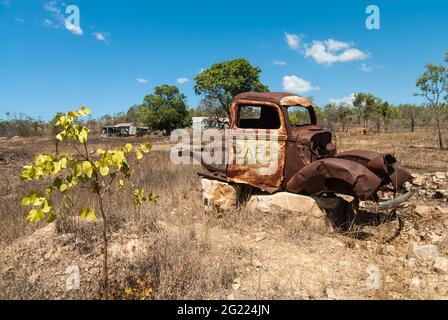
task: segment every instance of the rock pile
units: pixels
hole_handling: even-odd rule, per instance
[[[330,233],[334,231],[332,223],[338,224],[337,218],[343,217],[340,213],[346,206],[346,202],[342,199],[335,198],[323,199],[317,199],[307,196],[284,192],[280,192],[273,194],[255,194],[247,195],[241,186],[210,179],[202,178],[201,182],[202,196],[206,213],[216,212],[221,215],[238,209],[242,207],[254,213],[272,214],[277,213],[285,213],[289,214],[295,223],[306,226],[307,228],[326,233]]]
[[[446,173],[442,172],[437,172],[433,173],[412,174],[413,179],[412,183],[407,183],[406,187],[408,190],[412,189],[416,191],[416,195],[422,197],[427,198],[448,200],[448,178]]]

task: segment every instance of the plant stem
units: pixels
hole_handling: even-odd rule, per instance
[[[96,188],[96,192],[100,209],[100,211],[103,221],[102,235],[103,237],[103,270],[102,274],[103,278],[103,299],[108,300],[109,298],[109,293],[108,270],[108,239],[107,235],[108,223],[106,214],[104,209],[102,196],[98,188]],[[84,143],[85,157],[87,161],[90,161],[89,153],[88,148],[86,143]],[[94,174],[96,187],[100,185],[98,173],[95,169],[93,173]]]
[[[103,276],[103,296],[106,301],[109,297],[108,292],[109,287],[108,280],[108,249],[107,226],[107,220],[106,215],[104,211],[102,197],[99,192],[97,193],[98,197],[98,202],[100,207],[100,211],[103,221],[103,228],[102,232],[103,240]]]

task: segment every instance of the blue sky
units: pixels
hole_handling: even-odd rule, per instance
[[[273,91],[294,91],[305,96],[313,96],[321,106],[331,101],[348,100],[354,92],[370,92],[395,104],[422,101],[411,95],[416,91],[415,82],[427,62],[442,63],[444,52],[448,50],[448,2],[437,0],[415,1],[289,1],[264,3],[259,1],[130,1],[82,0],[76,1],[0,0],[0,118],[7,111],[48,119],[58,111],[65,111],[83,104],[93,109],[93,116],[126,111],[128,107],[141,101],[156,85],[165,84],[177,85],[187,95],[189,107],[195,107],[200,99],[193,91],[195,74],[215,62],[241,57],[262,68],[261,80]],[[380,8],[381,30],[368,30],[365,25],[366,6],[376,4]],[[65,8],[69,5],[78,5],[80,12],[80,29],[68,30],[64,24]]]

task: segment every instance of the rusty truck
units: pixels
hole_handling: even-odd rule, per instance
[[[282,92],[270,92],[266,93],[249,92],[239,94],[234,98],[230,108],[230,127],[226,143],[230,149],[236,149],[236,137],[243,136],[245,143],[263,143],[271,134],[276,134],[277,154],[275,170],[268,175],[259,173],[260,163],[237,163],[231,160],[224,166],[218,166],[202,163],[204,169],[200,176],[233,184],[240,184],[269,193],[284,191],[316,197],[326,197],[338,194],[352,196],[355,202],[370,200],[383,209],[394,209],[410,198],[411,192],[404,189],[405,182],[412,179],[410,173],[400,165],[392,154],[385,154],[367,150],[352,150],[338,153],[332,139],[332,133],[318,125],[315,106],[310,100],[295,94]],[[266,135],[266,129],[270,134]]]

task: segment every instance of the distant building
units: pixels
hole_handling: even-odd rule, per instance
[[[120,123],[115,125],[103,126],[101,131],[101,135],[106,136],[142,136],[148,133],[149,130],[148,127],[140,126],[134,123]]]
[[[192,117],[192,128],[196,130],[200,130],[204,129],[208,127],[208,117]]]
[[[229,127],[229,118],[227,117],[192,117],[192,128],[195,129],[200,129],[215,128],[224,129]]]

